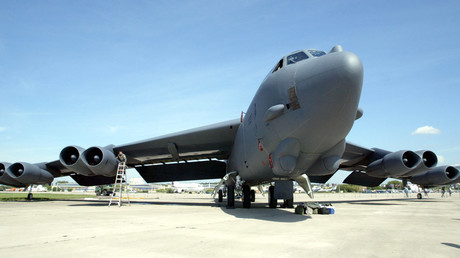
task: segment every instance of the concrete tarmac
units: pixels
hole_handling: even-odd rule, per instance
[[[457,193],[448,198],[440,198],[439,194],[430,194],[429,198],[417,200],[414,193],[411,198],[403,198],[403,194],[317,194],[315,202],[332,202],[335,209],[335,215],[296,215],[293,209],[267,209],[266,198],[259,196],[251,209],[242,209],[242,202],[236,201],[237,209],[225,209],[225,203],[218,203],[208,195],[190,194],[174,194],[132,195],[131,206],[107,207],[107,200],[79,200],[12,202],[0,202],[0,257],[211,257],[422,257],[460,257],[460,197]],[[304,194],[296,195],[295,203],[311,200]]]

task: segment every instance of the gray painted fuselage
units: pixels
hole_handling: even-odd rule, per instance
[[[236,171],[247,184],[254,185],[279,180],[292,179],[302,174],[313,175],[324,175],[334,173],[338,168],[345,146],[345,138],[351,129],[356,118],[362,86],[363,74],[362,62],[354,53],[338,50],[319,57],[314,57],[307,51],[302,51],[308,55],[308,59],[287,65],[289,55],[282,58],[283,67],[279,69],[274,68],[261,84],[244,117],[242,124],[238,130],[231,155],[228,161],[228,171]]]

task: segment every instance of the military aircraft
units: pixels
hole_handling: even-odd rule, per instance
[[[205,191],[205,187],[202,184],[198,183],[184,183],[172,181],[172,187],[176,193],[189,193],[193,192],[197,193],[201,193]]]
[[[237,119],[220,123],[118,146],[92,147],[87,149],[77,146],[67,146],[60,152],[59,160],[35,164],[20,162],[12,164],[0,162],[0,182],[11,186],[26,186],[32,184],[51,183],[54,178],[69,175],[79,184],[88,186],[113,183],[118,162],[114,153],[121,151],[126,154],[128,166],[137,170],[147,183],[158,182],[223,178],[215,190],[221,202],[223,189],[227,195],[227,208],[235,207],[235,192],[242,192],[244,208],[249,208],[256,195],[251,186],[269,183],[269,207],[277,207],[277,200],[282,199],[288,207],[293,205],[293,181],[295,181],[313,198],[311,182],[325,183],[338,170],[352,171],[344,183],[371,186],[377,186],[389,177],[401,179],[425,186],[451,184],[459,181],[459,168],[448,166],[437,167],[437,157],[433,152],[426,150],[416,151],[404,150],[393,152],[376,148],[365,148],[344,140],[355,122],[364,114],[359,107],[363,78],[363,66],[358,56],[345,50],[340,46],[334,46],[329,53],[312,49],[296,51],[281,58],[262,82],[245,114]]]

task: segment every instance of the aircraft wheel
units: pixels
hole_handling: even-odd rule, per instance
[[[221,202],[219,203],[223,202],[223,192],[221,188],[218,192],[218,202]]]
[[[268,197],[269,201],[269,207],[272,208],[276,208],[277,206],[277,199],[274,198],[274,186],[270,186],[269,189],[269,193]]]
[[[235,186],[231,185],[227,187],[227,208],[229,208],[231,209],[235,207],[235,190]]]
[[[417,199],[422,199],[422,194],[420,193],[417,194]]]
[[[255,202],[256,196],[255,190],[251,190],[250,193],[250,200],[251,202]]]
[[[27,196],[27,200],[32,200],[33,198],[33,194],[31,193],[30,192]]]
[[[251,206],[250,190],[250,186],[248,185],[244,185],[243,188],[243,207],[246,208],[250,208]]]
[[[292,208],[294,207],[293,203],[293,199],[286,199],[285,201],[284,199],[284,204],[285,208]]]

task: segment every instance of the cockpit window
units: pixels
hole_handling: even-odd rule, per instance
[[[317,50],[308,50],[309,53],[315,57],[319,57],[327,54],[323,51]]]
[[[287,58],[287,63],[288,65],[293,64],[300,61],[308,58],[308,56],[303,52],[297,52],[297,53],[289,55]]]
[[[281,59],[277,64],[273,70],[272,74],[273,73],[277,71],[283,67],[283,59]]]

